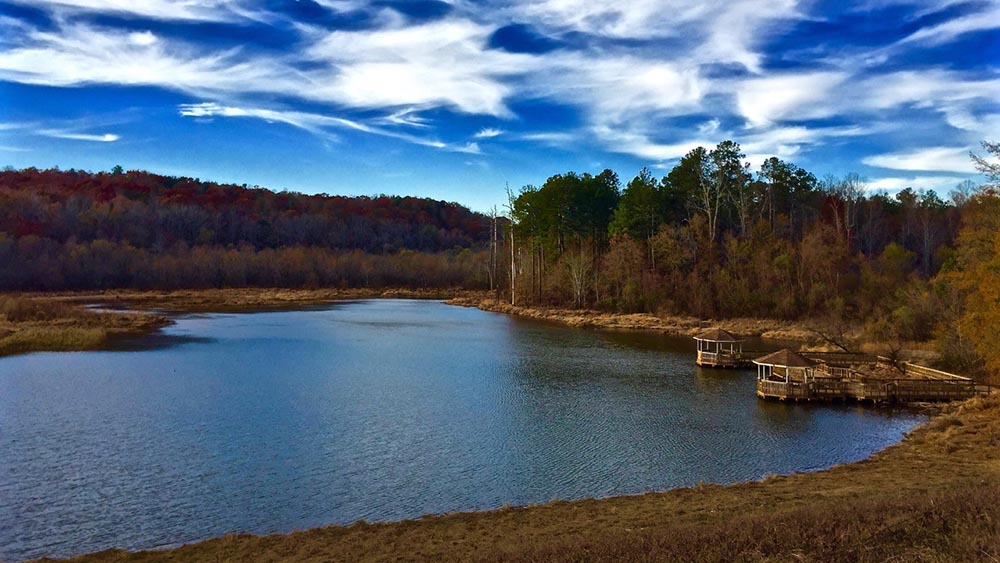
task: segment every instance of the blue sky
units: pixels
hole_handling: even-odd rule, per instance
[[[421,195],[460,202],[480,211],[503,201],[506,182],[516,188],[568,170],[597,172],[610,167],[627,180],[645,165],[662,175],[689,149],[730,139],[740,142],[754,168],[772,154],[822,175],[860,172],[871,189],[927,188],[944,194],[962,179],[976,178],[967,155],[984,139],[1000,140],[1000,1],[957,1],[633,0],[430,0],[369,2],[349,0],[0,0],[0,165],[101,169],[115,166],[312,193]]]

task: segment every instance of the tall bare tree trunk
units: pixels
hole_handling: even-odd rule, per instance
[[[515,241],[514,225],[515,226],[513,207],[515,198],[508,183],[506,189],[508,200],[508,206],[510,218],[510,224],[511,264],[510,280],[511,300],[511,305],[515,305],[516,277]]]

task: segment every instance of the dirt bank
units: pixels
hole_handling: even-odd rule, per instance
[[[508,303],[478,296],[463,296],[448,300],[449,304],[479,308],[484,310],[561,323],[577,327],[612,329],[647,330],[682,336],[692,336],[708,328],[722,328],[737,335],[815,344],[819,342],[817,335],[809,329],[806,323],[769,319],[741,318],[718,320],[703,320],[692,317],[674,316],[661,316],[645,313],[612,313],[590,310],[512,306]]]

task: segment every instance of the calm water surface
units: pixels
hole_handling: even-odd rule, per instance
[[[711,482],[728,483],[778,473],[813,470],[864,457],[895,442],[923,419],[911,413],[848,407],[786,405],[757,401],[752,373],[700,370],[693,365],[693,346],[687,341],[659,336],[571,329],[426,301],[374,300],[344,303],[321,310],[185,316],[159,336],[123,344],[120,351],[76,353],[42,353],[0,359],[0,560],[16,561],[43,556],[65,556],[112,547],[147,548],[174,545],[237,531],[269,533],[358,520],[392,520],[442,512],[631,493]]]

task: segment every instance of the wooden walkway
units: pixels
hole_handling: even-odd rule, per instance
[[[903,362],[900,377],[893,378],[872,377],[857,369],[824,364],[817,367],[815,375],[800,381],[792,381],[757,379],[757,395],[762,398],[789,401],[865,401],[890,403],[931,402],[962,400],[977,396],[990,394],[993,390],[990,386],[978,383],[971,379],[926,367]]]

